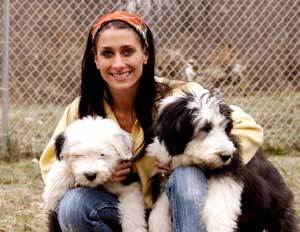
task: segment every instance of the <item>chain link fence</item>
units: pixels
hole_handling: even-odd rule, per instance
[[[220,88],[228,102],[239,105],[255,119],[265,130],[265,146],[286,149],[300,149],[300,0],[169,0],[103,0],[99,1],[77,0],[52,1],[48,0],[10,0],[9,95],[9,150],[21,154],[40,154],[52,133],[65,107],[79,92],[81,59],[84,51],[88,31],[92,23],[98,16],[113,10],[123,9],[135,12],[141,15],[153,31],[157,50],[157,75],[175,79],[195,80],[210,89]]]

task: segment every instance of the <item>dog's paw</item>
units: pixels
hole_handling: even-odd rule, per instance
[[[164,143],[160,143],[157,137],[155,137],[152,143],[147,146],[146,151],[147,152],[146,155],[148,156],[157,158],[160,161],[164,163],[168,163],[171,159],[171,157],[168,152],[165,146],[164,147]]]

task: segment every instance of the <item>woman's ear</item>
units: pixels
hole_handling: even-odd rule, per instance
[[[148,62],[148,51],[146,47],[145,46],[143,50],[144,54],[143,64],[147,64]]]
[[[97,55],[94,55],[94,61],[96,65],[97,69],[99,69],[99,63],[97,57]]]

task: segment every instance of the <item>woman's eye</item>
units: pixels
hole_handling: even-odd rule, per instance
[[[132,49],[125,49],[123,52],[124,56],[129,56],[133,54],[134,52],[134,50]]]
[[[101,55],[106,58],[109,58],[114,54],[110,51],[103,51],[102,50]]]

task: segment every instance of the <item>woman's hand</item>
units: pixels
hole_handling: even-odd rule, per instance
[[[172,172],[173,170],[172,163],[170,160],[168,163],[164,163],[158,160],[156,160],[155,163],[156,168],[158,169],[158,174],[159,172],[162,177],[168,177]]]
[[[117,166],[114,173],[112,175],[109,181],[110,183],[123,181],[124,180],[127,178],[128,174],[130,174],[132,166],[132,165],[131,161],[127,161],[119,164]]]

